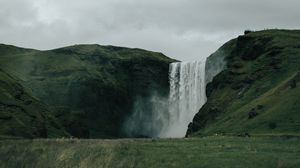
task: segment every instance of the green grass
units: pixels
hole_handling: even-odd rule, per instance
[[[213,136],[212,137],[180,139],[132,139],[100,140],[59,139],[21,140],[10,140],[0,141],[0,167],[71,167],[95,167],[99,168],[106,167],[139,168],[175,167],[182,168],[219,167],[226,168],[239,167],[243,168],[272,167],[284,168],[300,166],[300,147],[299,138],[269,137],[253,137],[249,138]]]
[[[24,49],[8,45],[0,44],[0,67],[3,71],[16,79],[16,82],[22,86],[30,96],[34,97],[49,107],[52,116],[59,124],[63,126],[68,133],[75,137],[84,138],[113,138],[126,136],[123,129],[123,122],[132,113],[135,99],[139,96],[145,97],[150,96],[154,91],[165,97],[168,93],[169,88],[168,79],[168,73],[169,63],[176,61],[167,57],[161,53],[137,49],[110,46],[90,45],[76,45],[52,50],[44,51]],[[0,126],[0,135],[10,136],[11,132],[4,132]],[[7,112],[0,108],[0,115]],[[25,123],[30,128],[30,122]],[[4,80],[0,75],[0,81]],[[11,123],[9,127],[14,127]],[[0,102],[3,101],[0,96]]]
[[[30,95],[25,88],[20,85],[17,80],[0,69],[0,138],[8,136],[16,138],[19,137],[31,138],[38,137],[44,137],[44,138],[68,136],[69,135],[64,129],[56,120],[51,114],[50,108],[44,104]]]
[[[192,136],[205,136],[217,133],[236,135],[244,133],[257,134],[300,134],[300,75],[300,31],[273,30],[254,32],[230,41],[220,48],[219,51],[226,54],[220,56],[225,58],[228,67],[215,77],[212,83],[208,84],[209,93],[207,102],[200,110],[194,119],[194,128]],[[255,111],[258,115],[250,119],[248,118],[250,111]],[[295,81],[297,87],[291,87],[291,81]],[[212,55],[213,58],[220,55]]]

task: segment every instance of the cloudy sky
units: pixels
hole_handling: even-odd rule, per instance
[[[51,49],[68,45],[88,43],[91,44],[112,45],[142,48],[155,51],[159,51],[171,57],[184,61],[199,60],[208,56],[224,43],[242,33],[246,29],[258,30],[268,28],[282,28],[295,29],[300,28],[300,0],[0,0],[0,43],[11,44],[29,48],[44,49]]]

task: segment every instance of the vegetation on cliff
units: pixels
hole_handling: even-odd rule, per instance
[[[51,112],[47,106],[30,95],[18,82],[18,81],[0,69],[0,139],[5,138],[33,138],[38,137],[49,138],[65,136],[70,136],[65,130],[56,120],[52,115]]]
[[[46,51],[41,51],[29,49],[25,49],[7,45],[0,45],[0,63],[1,69],[19,81],[20,85],[25,88],[31,96],[46,104],[50,109],[51,114],[55,120],[63,126],[72,136],[84,138],[109,138],[126,136],[122,129],[123,123],[126,118],[132,111],[133,105],[136,97],[146,97],[151,95],[154,91],[161,95],[167,95],[169,87],[168,82],[168,69],[169,63],[175,61],[159,53],[138,49],[132,49],[120,47],[93,45],[78,45]],[[2,109],[0,113],[7,113],[6,109]],[[26,123],[26,127],[31,127],[30,123]],[[38,135],[35,137],[42,137]]]
[[[300,31],[296,30],[267,30],[265,31],[251,32],[230,41],[223,46],[207,60],[216,59],[216,57],[221,57],[225,60],[226,66],[207,86],[207,102],[196,115],[189,127],[187,134],[190,136],[218,134],[244,135],[259,134],[277,134],[300,135],[300,89],[299,85],[300,79]]]

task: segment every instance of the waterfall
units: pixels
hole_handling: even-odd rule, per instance
[[[181,62],[171,63],[169,66],[169,82],[170,88],[168,97],[162,97],[157,94],[157,91],[153,91],[152,95],[148,97],[137,97],[134,104],[133,112],[126,120],[124,124],[124,132],[130,137],[184,137],[186,133],[189,124],[193,119],[193,118],[206,101],[205,62],[203,61],[197,61],[193,62]]]
[[[190,123],[195,115],[204,104],[206,102],[205,73],[205,61],[196,61],[194,62],[181,62],[171,63],[169,67],[169,74],[170,92],[169,97],[168,122],[162,130],[160,136],[161,137],[184,137],[189,123]]]

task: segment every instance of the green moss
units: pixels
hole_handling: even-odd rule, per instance
[[[56,137],[69,136],[61,125],[58,124],[55,118],[51,114],[51,112],[48,107],[36,99],[29,95],[23,87],[12,77],[0,69],[0,122],[0,137],[8,137],[6,136],[15,137],[29,138],[46,137]]]
[[[299,87],[291,87],[290,84],[292,80],[296,86],[300,82],[299,78],[300,58],[300,31],[272,30],[264,31],[253,32],[230,41],[218,50],[225,51],[225,59],[227,63],[227,68],[217,75],[212,82],[207,86],[208,96],[208,101],[194,118],[192,132],[196,135],[209,135],[217,133],[230,134],[236,134],[244,133],[255,134],[257,133],[266,134],[270,133],[275,134],[300,134],[299,122],[300,118],[300,101],[299,97],[300,93]],[[257,115],[249,120],[249,114],[251,111]],[[276,128],[270,127],[269,123],[276,123]]]
[[[155,91],[162,95],[166,96],[169,90],[168,81],[168,64],[174,61],[160,53],[137,49],[110,46],[90,45],[78,45],[46,51],[23,49],[11,46],[1,45],[0,51],[4,51],[0,54],[0,64],[1,68],[11,75],[20,80],[20,82],[29,92],[32,95],[52,108],[53,114],[72,136],[86,138],[105,138],[120,137],[124,136],[122,127],[123,121],[127,116],[131,114],[135,98],[139,96],[146,97],[152,94],[151,92]]]

